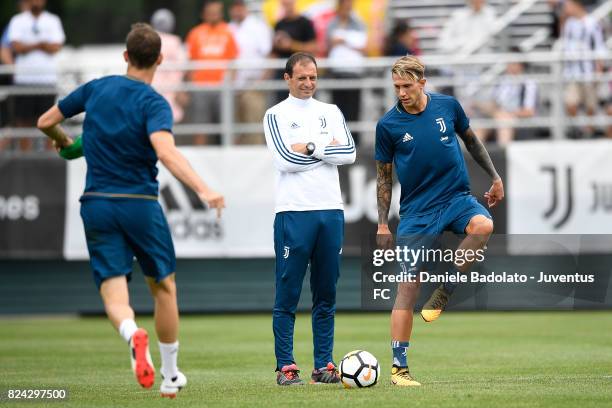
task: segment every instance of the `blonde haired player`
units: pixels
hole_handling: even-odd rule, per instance
[[[462,139],[467,150],[491,178],[492,188],[484,195],[490,208],[504,198],[503,184],[486,150],[469,126],[469,121],[458,101],[453,97],[425,91],[425,66],[414,56],[406,56],[396,61],[391,70],[393,83],[398,101],[377,124],[376,133],[375,155],[377,170],[377,187],[378,221],[377,240],[380,246],[389,247],[393,245],[388,219],[392,189],[392,170],[393,164],[401,187],[400,208],[400,221],[397,231],[398,245],[416,246],[432,245],[445,230],[468,235],[459,246],[463,249],[482,249],[493,230],[493,221],[488,211],[471,195],[467,171],[457,135]],[[413,322],[413,308],[418,294],[419,284],[404,283],[399,285],[391,320],[393,360],[391,382],[399,386],[419,386],[409,372],[407,355]],[[436,320],[445,308],[454,289],[455,284],[444,284],[435,290],[421,312],[423,319],[428,322]],[[464,273],[474,262],[462,262],[450,267]],[[416,272],[425,265],[417,264]]]

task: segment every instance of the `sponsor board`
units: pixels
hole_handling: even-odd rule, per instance
[[[0,158],[0,258],[51,258],[62,257],[62,248],[64,222],[65,178],[65,164],[61,159],[41,158],[22,158],[18,159]]]
[[[216,210],[210,210],[185,186],[178,181],[160,164],[158,178],[160,186],[159,202],[163,207],[172,233],[177,257],[187,258],[242,257],[274,257],[273,240],[274,198],[274,175],[271,158],[265,148],[259,147],[234,147],[230,149],[214,147],[201,147],[181,148],[181,152],[187,157],[194,169],[211,187],[225,195],[227,207],[219,221],[216,216]],[[88,255],[83,228],[79,213],[80,206],[79,199],[84,186],[86,167],[84,160],[76,160],[69,163],[67,175],[67,198],[66,235],[64,251],[66,259],[86,259]]]
[[[595,141],[514,143],[507,148],[508,170],[507,194],[508,200],[508,234],[559,234],[562,250],[600,252],[609,250],[611,242],[607,239],[598,240],[591,238],[587,240],[575,238],[585,234],[612,234],[612,164],[609,159],[612,155],[612,145],[608,140]],[[539,248],[510,240],[510,244],[515,248],[514,254],[541,253]],[[570,239],[569,234],[575,234]]]
[[[179,182],[161,165],[159,174],[160,188],[159,200],[164,210],[169,223],[178,257],[190,258],[223,257],[273,257],[274,186],[276,177],[272,159],[266,148],[262,146],[225,148],[211,147],[180,148],[196,170],[212,187],[225,194],[227,207],[221,220],[216,220],[215,211],[208,210],[191,190]],[[340,180],[345,208],[345,230],[344,255],[357,256],[361,253],[362,237],[375,232],[377,223],[376,180],[375,162],[371,150],[364,148],[353,165],[339,167]],[[69,162],[67,177],[67,211],[66,238],[64,252],[67,259],[85,259],[88,255],[79,211],[80,205],[78,201],[83,188],[86,168],[83,160]],[[473,186],[482,195],[490,186],[482,170],[473,170],[474,163],[468,160]],[[390,223],[393,231],[399,220],[399,208],[400,186],[396,181],[393,188],[393,198],[390,210]],[[494,213],[494,218],[505,220],[504,207],[502,203],[499,216]],[[494,160],[503,162],[503,151],[493,154]],[[503,230],[503,222],[497,225],[497,230]]]

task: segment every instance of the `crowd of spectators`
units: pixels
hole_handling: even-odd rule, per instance
[[[360,121],[362,108],[360,87],[347,86],[365,75],[364,61],[372,52],[367,25],[355,11],[353,0],[337,0],[335,8],[312,19],[299,13],[295,0],[279,0],[278,19],[272,26],[258,16],[250,13],[245,0],[232,0],[227,11],[222,0],[207,0],[200,11],[201,23],[190,30],[184,41],[175,32],[175,17],[169,9],[159,9],[151,16],[151,25],[160,33],[165,64],[179,66],[185,63],[215,62],[239,60],[243,67],[233,72],[218,64],[214,68],[198,66],[191,70],[160,70],[153,85],[166,97],[172,107],[175,123],[197,124],[204,123],[217,124],[221,122],[220,84],[231,80],[235,91],[235,124],[259,124],[267,106],[286,97],[286,92],[269,93],[258,88],[258,81],[282,78],[283,71],[257,68],[261,61],[270,58],[284,59],[300,50],[329,59],[329,66],[323,77],[337,79],[338,88],[330,92],[331,101],[340,108],[348,122]],[[15,64],[14,76],[0,76],[0,83],[22,86],[14,101],[0,100],[0,126],[32,127],[36,117],[52,104],[56,98],[57,80],[54,58],[66,40],[59,17],[44,10],[47,0],[20,0],[18,13],[13,17],[2,35],[0,57],[3,64]],[[524,63],[508,64],[498,84],[487,91],[480,91],[476,100],[466,102],[478,117],[497,119],[500,125],[493,129],[480,129],[478,133],[484,140],[507,144],[515,139],[516,132],[503,121],[536,116],[540,107],[540,91],[534,81],[520,79],[530,70]],[[466,7],[453,11],[438,34],[437,53],[490,52],[491,42],[484,42],[471,50],[479,38],[488,36],[495,30],[498,16],[486,0],[466,0]],[[567,52],[593,51],[604,54],[607,50],[601,25],[587,14],[583,0],[548,0],[553,18],[552,35],[559,38],[562,49]],[[566,86],[564,100],[568,116],[575,116],[582,111],[591,116],[600,108],[595,82],[587,81],[605,69],[602,61],[574,61],[566,64],[564,71]],[[418,32],[407,19],[394,19],[389,15],[387,37],[374,54],[390,56],[422,55]],[[264,138],[260,131],[246,130],[234,137],[237,144],[263,144]],[[441,69],[436,74],[477,78],[481,73],[468,68]],[[187,143],[200,144],[219,144],[218,134],[197,134]],[[30,139],[19,139],[19,148],[26,150],[36,147]],[[591,136],[596,130],[591,126],[568,134]],[[0,139],[0,151],[8,144],[7,139]],[[602,109],[610,114],[612,105],[608,104]],[[182,84],[189,84],[189,92],[183,91]],[[229,21],[224,20],[225,11],[229,16]],[[612,126],[606,132],[612,137]],[[451,87],[442,91],[455,92]],[[507,51],[522,52],[518,48]]]

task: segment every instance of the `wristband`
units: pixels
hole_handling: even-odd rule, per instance
[[[59,153],[61,157],[67,160],[71,160],[79,158],[83,156],[82,135],[79,135],[73,142],[72,144],[66,147],[61,148]]]

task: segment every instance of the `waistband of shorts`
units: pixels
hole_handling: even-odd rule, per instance
[[[81,200],[86,199],[96,198],[113,199],[141,199],[154,201],[158,201],[158,196],[154,195],[137,194],[125,193],[113,193],[91,192],[86,192],[81,196]]]

